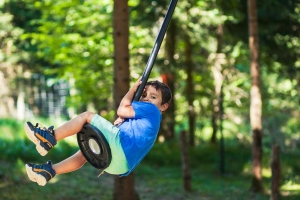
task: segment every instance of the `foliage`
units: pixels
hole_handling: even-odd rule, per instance
[[[11,75],[11,91],[15,100],[19,92],[20,80],[38,74],[44,74],[53,81],[63,78],[72,86],[68,106],[79,112],[88,108],[96,110],[112,121],[114,114],[112,110],[113,61],[112,20],[113,4],[111,0],[100,1],[90,0],[44,1],[22,0],[7,0],[1,2],[0,30],[0,66],[9,63],[10,68],[18,74],[18,79]],[[185,71],[185,35],[190,37],[193,49],[192,58],[193,62],[194,98],[193,104],[196,112],[196,135],[197,144],[205,144],[212,133],[211,122],[214,94],[214,82],[211,70],[212,63],[211,56],[216,53],[217,45],[216,30],[219,25],[224,25],[221,51],[226,59],[222,66],[225,116],[224,117],[224,134],[231,139],[227,143],[240,145],[250,150],[251,136],[249,121],[250,89],[250,75],[248,43],[247,1],[235,0],[196,1],[178,1],[172,20],[176,25],[175,66],[170,66],[164,56],[166,51],[162,46],[150,78],[157,78],[162,71],[172,71],[176,76],[174,100],[176,107],[176,133],[189,128],[186,115],[188,108],[185,91],[187,75]],[[272,144],[279,143],[282,151],[293,158],[299,144],[299,102],[300,92],[299,53],[299,3],[295,0],[258,1],[258,14],[261,79],[262,77],[264,152],[268,155]],[[131,76],[134,80],[140,76],[150,54],[169,1],[148,1],[130,0],[130,54]],[[1,136],[0,149],[3,153],[3,158],[10,159],[20,155],[24,160],[31,160],[30,156],[35,154],[33,146],[23,136],[16,138],[15,150],[7,148],[13,136],[9,133],[6,137]],[[161,165],[179,165],[178,144],[155,145],[153,153],[146,158]],[[218,157],[213,154],[215,146],[203,150],[196,149],[194,153],[208,162],[213,162]],[[72,145],[65,143],[58,151],[64,155],[74,150]],[[283,170],[288,178],[283,177],[285,181],[292,181],[289,169],[298,170],[296,165]],[[170,159],[161,158],[159,151],[164,152]],[[13,124],[18,131],[22,133],[20,124]],[[240,170],[243,166],[237,164],[233,170]],[[251,157],[246,152],[241,157]],[[208,157],[200,155],[202,150]],[[11,52],[8,48],[12,41]],[[5,124],[13,123],[9,119]],[[247,165],[245,159],[240,162]],[[195,166],[202,164],[195,161]],[[7,131],[4,125],[3,132]],[[173,153],[170,149],[176,149]]]
[[[23,34],[22,39],[30,41],[30,44],[38,46],[37,56],[46,60],[49,65],[39,66],[43,73],[48,74],[57,74],[62,78],[69,80],[73,89],[71,92],[72,97],[69,105],[76,108],[86,107],[87,102],[99,110],[107,108],[108,98],[106,97],[111,97],[112,89],[112,78],[110,78],[112,73],[112,36],[111,19],[112,5],[110,1],[99,2],[97,1],[73,1],[55,2],[43,1],[39,2],[28,0],[25,5],[34,5],[34,9],[41,13],[41,17],[31,20],[31,24],[37,27],[37,30]]]
[[[58,2],[23,0],[6,1],[4,12],[9,10],[16,33],[16,48],[23,51],[22,58],[18,58],[17,61],[24,64],[25,70],[30,70],[31,73],[43,73],[49,76],[67,79],[72,87],[69,100],[69,106],[74,108],[79,112],[89,107],[99,111],[111,110],[113,80],[112,75],[112,18],[112,1],[70,1]],[[194,65],[195,102],[196,114],[201,117],[196,126],[202,126],[201,120],[207,121],[210,117],[212,108],[210,103],[214,92],[212,75],[208,58],[216,50],[216,29],[218,25],[224,23],[223,46],[222,52],[226,55],[227,63],[224,67],[223,72],[225,76],[224,88],[225,96],[225,111],[229,120],[239,119],[245,124],[249,123],[247,114],[249,102],[248,93],[250,85],[249,74],[249,58],[247,48],[247,11],[245,2],[236,0],[226,1],[219,0],[210,2],[202,1],[178,2],[173,18],[178,27],[177,34],[176,55],[174,55],[177,67],[173,69],[177,75],[176,92],[177,114],[176,118],[180,127],[184,123],[185,103],[184,87],[186,87],[185,80],[184,35],[188,34],[192,40],[194,51],[193,55]],[[280,96],[276,108],[271,110],[282,110],[281,101],[292,102],[297,102],[298,87],[297,74],[292,72],[297,71],[297,41],[294,37],[297,32],[297,2],[291,0],[286,5],[284,1],[276,1],[275,8],[270,10],[269,1],[259,2],[260,47],[262,52],[261,65],[264,71],[262,79],[268,80],[264,86],[264,109],[271,108],[268,104],[275,101],[269,101],[270,98],[278,97],[277,84],[290,80],[293,88],[286,91],[284,96]],[[128,2],[131,7],[130,14],[130,50],[132,71],[131,76],[135,79],[139,77],[143,70],[151,51],[157,31],[166,10],[169,1],[133,1]],[[158,57],[151,76],[153,78],[157,77],[160,71],[167,66],[163,57],[164,49],[162,48]],[[288,113],[294,111],[296,106],[289,105]],[[18,35],[23,32],[21,40],[17,40]],[[7,30],[10,26],[3,26],[3,30]],[[283,76],[285,74],[293,75],[289,77]],[[16,89],[19,85],[14,83]],[[284,73],[280,73],[285,69],[287,69]],[[269,110],[263,110],[267,114]],[[276,78],[271,80],[270,76]]]

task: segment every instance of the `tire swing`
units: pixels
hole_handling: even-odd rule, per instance
[[[95,168],[104,169],[108,167],[111,161],[112,156],[111,154],[111,150],[107,141],[105,137],[101,131],[94,126],[90,124],[85,124],[80,132],[77,133],[77,140],[81,151],[88,162],[92,164]],[[134,96],[133,100],[138,101],[142,94],[144,88],[150,75],[154,62],[156,58],[162,42],[167,29],[171,19],[176,6],[178,0],[171,0],[166,14],[163,22],[161,26],[153,48],[144,71],[141,79],[142,83],[139,86]]]
[[[80,149],[87,161],[91,163],[94,167],[100,169],[104,169],[108,167],[111,161],[111,150],[105,137],[101,131],[97,128],[94,126],[90,124],[85,124],[81,130],[81,131],[77,133],[77,139],[79,146]]]

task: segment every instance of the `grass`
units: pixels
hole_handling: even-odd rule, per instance
[[[198,199],[209,200],[241,200],[265,200],[270,199],[270,186],[271,182],[269,170],[269,153],[264,154],[263,167],[264,182],[265,194],[255,194],[249,191],[251,183],[251,146],[232,145],[229,141],[225,146],[225,175],[221,175],[219,171],[219,147],[203,144],[189,150],[192,182],[192,192],[184,192],[183,185],[180,151],[178,142],[171,143],[155,144],[153,148],[150,152],[134,172],[135,176],[135,187],[141,200],[177,200],[186,199],[194,200]],[[44,162],[49,159],[56,163],[74,153],[78,148],[74,139],[69,139],[65,142],[60,142],[46,157],[41,157],[36,151],[34,146],[25,136],[23,129],[23,124],[10,120],[4,120],[6,123],[0,120],[0,199],[16,200],[39,199],[62,199],[69,200],[86,199],[90,200],[97,199],[113,199],[114,176],[105,173],[98,178],[100,171],[94,168],[88,163],[79,170],[71,173],[57,176],[53,179],[45,186],[41,187],[29,180],[26,174],[24,166],[26,162]],[[282,178],[281,199],[286,199],[293,200],[300,199],[300,179],[298,175],[300,171],[300,164],[298,160],[300,152],[293,151],[291,152],[283,152],[281,156]]]

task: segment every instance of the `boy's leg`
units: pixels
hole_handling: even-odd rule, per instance
[[[61,174],[71,172],[76,170],[82,167],[87,161],[80,150],[75,153],[75,154],[68,158],[58,163],[53,165],[52,168],[55,170],[56,174]]]
[[[47,163],[39,165],[40,164],[25,164],[28,177],[34,182],[36,182],[40,185],[43,186],[49,181],[57,174],[61,174],[69,172],[74,171],[80,168],[85,164],[86,160],[80,150],[77,152],[72,156],[68,158],[57,164],[52,165],[51,161],[48,161]]]
[[[90,123],[92,119],[95,114],[91,112],[87,111],[77,116],[64,124],[56,129],[55,130],[55,139],[58,141],[69,136],[73,135],[78,133],[86,123]]]
[[[95,114],[91,112],[84,112],[61,126],[54,130],[53,131],[53,126],[49,127],[48,129],[46,128],[42,128],[38,127],[38,124],[35,126],[30,123],[31,122],[26,122],[24,127],[27,135],[31,141],[35,143],[38,151],[42,156],[46,155],[50,149],[51,149],[56,145],[57,141],[69,136],[73,135],[79,132],[82,128],[84,124],[89,123],[90,123],[92,119]]]

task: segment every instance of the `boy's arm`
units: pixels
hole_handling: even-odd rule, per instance
[[[131,104],[132,102],[133,97],[139,85],[142,83],[140,79],[137,79],[139,80],[135,83],[134,84],[123,98],[121,101],[121,102],[117,111],[117,115],[121,118],[131,118],[135,116],[134,110]]]

